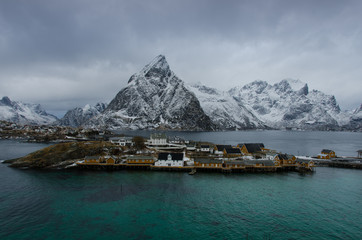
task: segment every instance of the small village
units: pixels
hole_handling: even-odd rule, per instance
[[[155,170],[178,171],[189,171],[189,174],[194,174],[198,171],[209,171],[230,173],[231,172],[274,172],[287,171],[310,172],[314,171],[315,161],[308,159],[299,159],[293,155],[281,153],[267,148],[263,143],[241,143],[236,146],[226,145],[220,145],[204,142],[195,142],[182,139],[179,137],[168,138],[165,134],[152,134],[148,140],[144,140],[140,137],[136,138],[128,137],[112,137],[108,139],[115,146],[119,148],[118,155],[107,154],[96,156],[87,156],[83,159],[76,162],[76,166],[80,168],[93,169],[140,169]],[[138,145],[136,152],[130,150],[135,148],[135,145]]]
[[[4,121],[0,121],[0,139],[11,140],[24,140],[30,142],[36,142],[47,143],[52,142],[56,143],[59,142],[76,141],[99,140],[103,140],[108,136],[112,135],[112,132],[105,130],[101,130],[81,128],[77,128],[65,126],[39,125],[24,125],[11,122]]]

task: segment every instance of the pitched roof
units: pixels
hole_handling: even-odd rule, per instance
[[[305,159],[301,159],[297,158],[296,162],[301,163],[306,163],[315,162],[313,160]]]
[[[215,145],[215,146],[217,149],[217,151],[222,151],[226,148],[232,148],[232,146],[230,145]]]
[[[241,150],[238,148],[225,148],[226,153],[229,154],[241,154]]]
[[[194,162],[205,163],[217,163],[221,164],[222,162],[223,161],[219,159],[207,158],[196,158],[195,157]]]
[[[262,151],[261,148],[264,148],[264,144],[262,143],[247,143],[243,144],[240,144],[240,146],[245,145],[246,148],[249,153],[254,153]]]
[[[273,160],[245,160],[244,163],[245,161],[245,165],[249,165],[262,164],[265,166],[274,166],[275,164]]]
[[[168,160],[168,156],[171,155],[171,159],[174,160],[178,161],[179,160],[183,160],[183,153],[175,153],[163,152],[158,154],[158,160]]]
[[[234,160],[225,160],[224,162],[227,164],[234,164],[241,165],[245,165],[245,162],[244,161]]]
[[[328,149],[324,149],[320,152],[323,153],[330,153],[334,151]]]
[[[280,160],[289,160],[289,158],[287,154],[279,154],[277,155]]]
[[[199,147],[204,148],[209,148],[211,146],[207,145],[202,145]]]

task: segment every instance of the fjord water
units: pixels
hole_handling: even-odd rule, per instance
[[[360,239],[362,235],[362,171],[358,170],[330,168],[317,168],[316,173],[303,175],[298,173],[244,174],[197,173],[191,177],[188,173],[140,171],[43,171],[12,169],[0,163],[0,239],[228,239]],[[46,145],[6,141],[0,142],[0,159],[7,159],[24,155]],[[348,149],[357,142],[361,147],[361,138],[348,141],[348,137],[342,137],[341,148]],[[333,138],[337,138],[345,133],[337,133]],[[322,142],[317,147],[322,148]]]
[[[167,136],[179,136],[187,140],[204,141],[212,142],[216,144],[231,145],[235,146],[240,143],[264,143],[266,147],[272,149],[285,153],[300,155],[315,156],[320,153],[322,149],[331,149],[335,151],[338,156],[357,156],[356,150],[362,149],[362,132],[342,132],[290,131],[253,131],[236,131],[214,132],[188,132],[184,131],[164,132]],[[138,131],[118,131],[118,133],[134,136],[138,136],[149,137],[154,131],[136,130]]]

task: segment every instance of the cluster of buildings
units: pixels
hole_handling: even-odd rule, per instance
[[[263,143],[241,143],[236,146],[197,142],[184,140],[178,137],[169,138],[164,134],[152,134],[150,138],[144,142],[146,151],[139,151],[135,154],[128,154],[123,151],[122,154],[115,156],[88,156],[83,160],[77,162],[78,166],[83,167],[112,168],[142,168],[166,170],[186,170],[195,169],[200,170],[234,172],[257,171],[271,171],[294,170],[302,169],[312,171],[315,163],[311,160],[301,160],[292,155],[277,153],[276,151],[266,148]],[[125,149],[134,147],[135,143],[131,137],[113,137],[108,140],[115,145]]]
[[[0,121],[0,139],[19,139],[31,141],[38,141],[40,142],[57,140],[61,139],[65,139],[65,136],[75,134],[77,130],[73,128],[69,127],[54,126],[44,125],[23,125],[4,121]]]
[[[104,140],[113,134],[108,131],[102,131],[90,129],[80,128],[75,128],[67,126],[45,125],[24,125],[11,122],[4,121],[0,121],[0,139],[17,139],[26,140],[30,142],[48,142],[52,141],[56,142],[79,141],[100,140]]]

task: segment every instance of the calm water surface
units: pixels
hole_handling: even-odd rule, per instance
[[[326,168],[318,168],[316,173],[303,175],[296,173],[266,174],[228,174],[198,173],[192,177],[186,173],[168,172],[126,171],[105,172],[99,171],[41,171],[12,169],[1,163],[0,168],[0,239],[362,239],[362,171],[357,170]],[[9,141],[0,141],[0,160],[21,156],[44,146],[40,144],[32,144]]]

